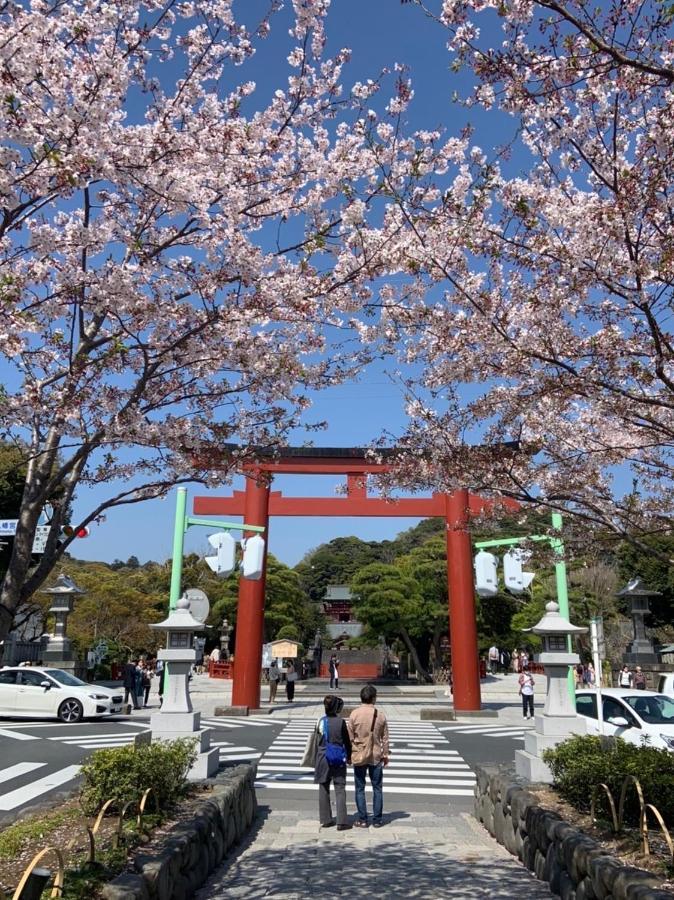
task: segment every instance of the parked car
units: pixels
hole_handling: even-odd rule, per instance
[[[622,738],[628,742],[639,745],[646,743],[656,748],[674,751],[674,699],[658,692],[623,688],[603,688],[601,692],[603,721],[601,725],[601,733]],[[586,720],[588,734],[600,734],[600,725],[597,713],[597,691],[589,689],[576,691],[576,712]]]
[[[60,669],[36,667],[5,667],[0,670],[0,715],[10,717],[35,718],[57,718],[66,723],[78,722],[86,717],[100,717],[120,713],[122,709],[123,697],[120,693],[99,685],[89,684]]]

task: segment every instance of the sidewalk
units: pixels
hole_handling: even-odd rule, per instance
[[[457,718],[461,721],[474,723],[507,724],[522,723],[521,705],[518,693],[518,676],[512,672],[505,675],[489,676],[481,682],[482,707],[491,712],[490,716],[481,717],[477,715],[463,718],[459,714]],[[403,686],[397,695],[381,691],[378,704],[390,719],[407,719],[420,720],[420,708],[445,708],[452,705],[452,696],[446,696],[446,687],[442,685],[430,685],[417,688]],[[231,705],[232,681],[217,679],[211,679],[206,675],[194,675],[190,684],[190,692],[194,709],[200,711],[204,717],[213,716],[216,707]],[[323,714],[322,697],[314,691],[303,698],[303,682],[298,682],[294,702],[290,703],[286,700],[283,685],[278,688],[277,700],[269,715],[286,718],[317,718]],[[546,675],[536,675],[536,707],[542,706],[546,690]],[[345,698],[351,698],[355,701],[361,687],[346,682],[336,693]],[[265,713],[269,711],[268,696],[268,685],[261,685],[261,707]],[[325,694],[330,693],[326,680]]]
[[[467,813],[441,816],[429,812],[395,813],[383,828],[338,832],[333,828],[319,830],[316,819],[306,817],[307,811],[272,810],[264,806],[258,812],[257,829],[220,871],[215,873],[196,895],[197,900],[259,900],[296,900],[341,897],[357,898],[398,897],[415,900],[469,900],[475,898],[543,900],[552,896],[543,883],[538,881]]]

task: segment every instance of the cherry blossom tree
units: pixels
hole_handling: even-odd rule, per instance
[[[271,1],[268,14],[253,29],[234,21],[231,0],[108,0],[4,0],[0,5],[0,133],[0,349],[8,372],[0,399],[1,439],[25,448],[27,472],[10,562],[0,592],[0,639],[8,632],[17,606],[38,589],[72,539],[60,542],[61,527],[78,485],[110,484],[110,496],[83,514],[75,530],[97,519],[107,508],[160,496],[178,482],[210,478],[215,459],[220,479],[241,460],[222,457],[223,444],[275,446],[306,410],[308,393],[357,372],[369,352],[342,342],[350,319],[366,312],[373,296],[371,282],[395,270],[398,258],[386,249],[408,228],[386,186],[388,178],[404,193],[415,179],[415,162],[425,139],[403,138],[398,123],[409,96],[401,75],[380,115],[392,123],[389,140],[372,140],[381,78],[341,88],[348,51],[324,57],[324,22],[330,0],[295,0],[287,78],[267,100],[252,102],[256,85],[238,75],[274,24],[281,4]],[[51,511],[51,532],[39,563],[30,555],[36,526],[45,509]]]
[[[656,1],[610,0],[599,5],[581,0],[446,0],[436,3],[415,2],[447,29],[454,68],[473,71],[474,92],[464,102],[514,122],[514,138],[485,152],[464,142],[459,174],[430,205],[427,194],[416,204],[401,198],[399,207],[416,236],[416,245],[401,247],[417,285],[404,294],[390,286],[381,337],[407,361],[423,366],[423,375],[409,380],[410,427],[403,443],[408,451],[400,476],[410,485],[451,486],[464,481],[563,510],[622,535],[669,529],[674,508],[671,487],[674,458],[674,37],[672,5]],[[517,451],[503,442],[518,441]]]

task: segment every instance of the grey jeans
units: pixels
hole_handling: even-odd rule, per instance
[[[342,825],[347,824],[346,791],[346,774],[341,775],[329,775],[328,780],[324,783],[319,783],[319,819],[322,826],[327,825],[332,822],[332,811],[330,795],[330,786],[331,780],[334,785],[336,808],[336,817],[337,825]]]

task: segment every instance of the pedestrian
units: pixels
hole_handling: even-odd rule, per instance
[[[275,702],[279,680],[280,680],[280,672],[276,658],[272,659],[268,674],[270,691],[269,696],[269,702],[270,704]]]
[[[355,797],[358,815],[356,827],[368,828],[368,815],[365,794],[366,774],[369,778],[373,792],[373,814],[372,823],[374,827],[381,827],[383,823],[383,769],[388,765],[390,757],[388,725],[385,714],[375,707],[377,692],[373,685],[367,684],[360,691],[361,705],[352,712],[347,723],[352,745],[351,756],[354,769]]]
[[[352,747],[348,727],[341,715],[344,700],[334,695],[327,695],[324,700],[325,716],[319,720],[315,733],[316,744],[314,770],[314,781],[319,787],[319,825],[324,828],[336,825],[338,831],[348,830],[352,828],[347,819],[346,788],[347,764],[351,764]],[[336,810],[336,821],[332,816],[330,793],[331,782],[334,787]]]
[[[220,662],[220,648],[217,646],[210,651],[209,658],[211,662],[216,663]]]
[[[641,690],[646,690],[646,677],[642,670],[640,666],[637,665],[633,680],[634,688]]]
[[[507,674],[510,664],[510,659],[511,659],[509,651],[504,648],[500,650],[499,662],[503,675]]]
[[[496,675],[498,671],[499,659],[499,649],[495,644],[490,647],[488,653],[490,675]]]
[[[578,663],[575,667],[574,671],[575,679],[575,686],[577,689],[583,687],[584,679],[584,668],[582,664]]]
[[[634,677],[627,664],[625,664],[620,671],[618,677],[618,686],[631,689],[634,683]]]
[[[519,652],[518,648],[514,648],[511,658],[511,668],[514,673],[519,673]]]
[[[589,662],[585,668],[584,673],[584,683],[589,687],[594,686],[596,682],[596,675],[593,664],[592,662]]]
[[[289,702],[294,702],[295,683],[297,679],[297,673],[293,661],[289,659],[286,669],[286,695]]]
[[[163,695],[165,686],[166,674],[167,670],[162,660],[157,660],[156,670],[159,678],[158,691],[160,708],[163,703]]]
[[[522,672],[519,677],[519,692],[522,698],[522,704],[524,719],[534,718],[534,688],[535,682],[527,667],[524,667]]]
[[[122,677],[123,685],[125,692],[124,703],[128,705],[129,697],[131,698],[134,709],[139,709],[138,696],[136,682],[137,667],[136,662],[133,658],[129,658],[123,668]]]
[[[142,664],[141,675],[142,673],[142,688],[143,706],[148,708],[149,702],[149,696],[151,688],[151,681],[153,674],[150,664],[147,661]]]
[[[340,661],[336,654],[333,653],[330,658],[329,664],[330,684],[330,689],[339,689],[339,669]]]
[[[143,674],[142,670],[143,664],[143,659],[138,659],[136,664],[135,679],[136,695],[138,702],[138,708],[142,708],[143,688]]]
[[[528,651],[524,649],[520,651],[520,666],[519,671],[522,672],[529,667],[529,656]]]

